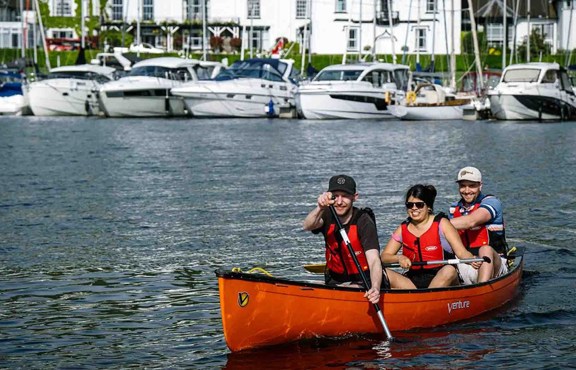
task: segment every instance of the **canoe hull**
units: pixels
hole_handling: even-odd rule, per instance
[[[373,306],[367,302],[360,290],[353,288],[330,287],[316,283],[297,282],[251,274],[217,271],[224,336],[230,351],[236,351],[320,336],[339,336],[351,333],[381,333],[383,330]],[[521,260],[507,275],[483,284],[468,286],[427,290],[390,290],[383,292],[380,303],[386,322],[392,332],[420,328],[434,327],[468,319],[500,307],[516,297],[521,277],[523,264]]]

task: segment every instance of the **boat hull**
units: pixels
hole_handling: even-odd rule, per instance
[[[154,117],[177,116],[184,116],[188,114],[183,101],[180,97],[173,96],[170,92],[171,89],[182,85],[183,84],[179,81],[155,77],[126,77],[122,79],[105,84],[100,88],[99,99],[101,109],[106,117]]]
[[[203,81],[199,83],[185,85],[180,88],[172,89],[172,93],[183,98],[186,106],[193,117],[228,117],[251,118],[278,116],[280,108],[289,108],[295,106],[294,97],[295,86],[285,82],[277,82],[255,79],[240,79],[228,81]]]
[[[99,115],[99,109],[98,100],[97,96],[100,85],[97,81],[91,80],[68,78],[50,79],[34,82],[29,85],[28,93],[28,97],[30,108],[33,114],[37,116],[73,116],[78,115],[82,116]]]
[[[474,105],[467,103],[469,104],[453,105],[426,105],[418,106],[420,105],[409,106],[397,104],[389,106],[389,110],[392,115],[403,120],[427,120],[425,121],[434,120],[460,120],[464,119],[464,114],[465,110],[470,110],[475,111]]]
[[[296,106],[299,114],[306,119],[372,119],[393,118],[390,112],[387,108],[385,90],[381,89],[367,89],[361,86],[355,89],[350,89],[345,86],[331,85],[311,85],[301,87],[296,94]]]
[[[576,118],[576,98],[573,104],[563,99],[550,96],[523,94],[500,94],[490,94],[490,102],[492,114],[497,120],[553,120],[572,119]]]
[[[0,97],[0,115],[22,115],[23,111],[26,106],[26,98],[22,95],[10,95],[12,96]]]
[[[236,351],[320,336],[339,336],[351,333],[381,333],[383,329],[373,306],[366,301],[361,290],[353,288],[329,287],[318,283],[296,282],[259,275],[217,271],[222,319],[225,339],[230,350]],[[383,292],[379,305],[391,332],[420,328],[434,327],[472,318],[501,306],[513,299],[517,293],[522,273],[523,263],[519,257],[516,266],[506,275],[486,283],[470,286],[420,290],[388,290]]]

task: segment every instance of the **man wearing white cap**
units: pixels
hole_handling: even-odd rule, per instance
[[[458,173],[456,182],[458,183],[461,199],[451,205],[449,211],[451,222],[459,232],[462,242],[472,253],[482,257],[487,256],[491,262],[483,262],[481,267],[477,270],[466,264],[458,265],[460,275],[464,283],[469,284],[486,281],[499,276],[507,272],[506,260],[498,254],[505,254],[507,250],[505,235],[502,204],[499,199],[491,195],[485,195],[481,192],[482,188],[482,174],[476,167],[464,167]]]

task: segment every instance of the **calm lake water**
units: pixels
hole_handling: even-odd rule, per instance
[[[318,369],[371,368],[563,368],[576,366],[576,248],[574,244],[576,233],[576,122],[546,124],[454,121],[450,122],[247,120],[135,119],[0,117],[0,368],[218,368],[235,369],[274,368]],[[510,242],[526,247],[526,262],[521,294],[511,305],[478,320],[429,330],[397,334],[403,340],[387,345],[380,337],[359,336],[314,340],[232,355],[227,348],[222,333],[215,269],[239,267],[244,271],[258,265],[276,276],[311,279],[301,265],[324,260],[322,238],[303,231],[300,224],[333,174],[346,173],[356,177],[360,194],[359,205],[374,208],[382,245],[405,216],[402,199],[407,187],[419,182],[435,184],[439,192],[435,209],[445,211],[458,194],[454,181],[458,168],[474,164],[484,172],[485,192],[498,195],[504,203]]]

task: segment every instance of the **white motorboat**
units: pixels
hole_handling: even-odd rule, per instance
[[[403,120],[425,120],[429,121],[436,120],[459,120],[463,119],[466,111],[476,112],[476,108],[474,102],[471,98],[458,99],[452,94],[448,94],[443,87],[437,84],[428,83],[424,83],[418,85],[414,91],[409,91],[403,98],[398,100],[395,104],[388,107],[392,115]]]
[[[18,71],[12,70],[0,70],[0,115],[22,115],[23,111],[27,105],[26,100],[23,94],[22,81],[22,76]]]
[[[393,102],[398,91],[406,91],[409,81],[409,66],[387,63],[379,63],[373,62],[348,65],[335,65],[329,66],[320,71],[311,82],[299,86],[296,96],[296,102],[298,113],[308,119],[358,119],[381,118],[392,118],[387,108]]]
[[[499,120],[576,120],[576,95],[566,70],[556,63],[526,63],[508,66],[504,71],[500,83],[492,90],[488,91],[491,107],[492,115]]]
[[[293,60],[279,59],[254,58],[236,62],[228,69],[223,71],[213,80],[194,83],[185,83],[180,87],[171,89],[172,94],[183,98],[187,107],[193,116],[202,117],[269,117],[278,116],[281,110],[289,110],[295,107],[294,96],[297,86],[293,79],[296,73],[293,68]]]
[[[97,94],[99,89],[102,84],[113,80],[114,68],[87,64],[53,68],[45,79],[33,82],[28,85],[27,92],[30,107],[34,116],[81,115],[95,115],[99,114]]]
[[[129,74],[115,81],[110,82],[102,86],[99,93],[101,109],[107,117],[148,117],[171,116],[183,116],[188,114],[182,99],[171,94],[171,89],[182,85],[187,82],[196,82],[213,78],[225,65],[219,62],[208,62],[191,59],[184,59],[176,57],[160,57],[143,60],[133,65]]]

